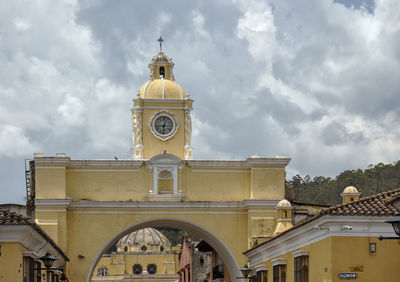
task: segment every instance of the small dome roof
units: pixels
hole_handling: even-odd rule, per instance
[[[150,80],[141,86],[139,90],[139,97],[143,99],[169,99],[182,100],[187,98],[187,95],[183,89],[179,84],[174,81],[167,79],[162,78]]]
[[[290,202],[285,199],[282,199],[277,205],[277,207],[291,207],[291,206]]]
[[[353,186],[349,186],[347,187],[343,190],[343,194],[355,194],[359,193],[357,189]]]
[[[124,236],[117,242],[117,246],[121,246],[126,245],[130,246],[137,245],[147,244],[148,245],[171,245],[170,241],[159,231],[153,228],[145,228],[133,232]]]

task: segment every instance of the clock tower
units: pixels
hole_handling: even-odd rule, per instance
[[[175,155],[182,159],[192,159],[191,134],[191,118],[190,114],[193,101],[178,83],[176,83],[173,73],[174,64],[170,58],[162,52],[162,40],[161,36],[158,41],[160,42],[160,52],[154,56],[148,66],[150,70],[150,76],[148,81],[141,86],[135,98],[132,111],[134,156],[135,159],[149,159],[154,156],[165,152]]]

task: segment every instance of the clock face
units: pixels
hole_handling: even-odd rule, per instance
[[[174,124],[172,120],[167,116],[159,116],[154,122],[154,128],[157,133],[161,135],[166,135],[170,133],[171,133],[174,128]]]

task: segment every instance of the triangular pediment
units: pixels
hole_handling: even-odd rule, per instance
[[[167,153],[163,153],[165,154],[159,154],[154,156],[149,160],[149,164],[153,165],[158,164],[172,164],[177,165],[181,164],[183,160],[178,157],[175,155]]]

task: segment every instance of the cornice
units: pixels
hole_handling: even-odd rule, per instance
[[[37,206],[40,207],[58,207],[72,209],[126,209],[130,210],[143,209],[224,209],[247,210],[252,211],[250,210],[256,208],[264,210],[258,210],[255,212],[266,212],[272,209],[276,206],[277,200],[256,200],[234,201],[217,201],[219,202],[205,201],[198,202],[192,201],[180,201],[183,199],[183,195],[176,195],[176,197],[170,197],[171,199],[164,197],[146,195],[147,199],[152,199],[152,201],[99,201],[77,200],[59,200],[55,199],[51,200],[36,200]],[[179,201],[170,201],[176,198],[179,198]]]
[[[148,159],[135,160],[127,159],[118,160],[106,159],[72,159],[69,157],[35,157],[34,160],[38,166],[46,166],[48,169],[52,164],[56,167],[64,166],[68,168],[100,168],[109,169],[126,168],[124,169],[133,168],[138,168],[149,161]],[[276,158],[259,158],[255,159],[239,160],[184,160],[191,168],[221,168],[232,169],[236,168],[241,169],[282,169],[289,163],[290,159]]]
[[[249,167],[271,166],[281,166],[286,167],[289,163],[291,159],[289,158],[247,158],[246,161]]]
[[[45,165],[47,169],[51,165],[58,166],[62,165],[68,168],[102,168],[107,169],[114,168],[118,169],[119,168],[139,168],[144,164],[144,160],[135,160],[125,159],[121,160],[99,159],[70,159],[69,157],[65,158],[53,157],[35,157],[34,160],[39,167]]]
[[[195,168],[246,168],[248,167],[246,163],[246,161],[240,160],[188,160],[187,162],[190,167]]]
[[[183,99],[150,99],[136,98],[132,100],[134,101],[132,102],[145,103],[183,103],[181,104],[188,103],[193,103],[194,101],[194,100],[189,98]]]
[[[242,204],[244,208],[249,209],[262,208],[273,209],[275,210],[279,200],[264,200],[252,199],[242,200]]]
[[[276,258],[285,254],[294,252],[301,248],[330,237],[378,237],[379,235],[391,237],[395,235],[391,226],[384,222],[392,217],[364,216],[335,216],[325,215],[317,219],[295,229],[270,242],[267,242],[245,253],[252,265],[256,265]]]
[[[39,257],[43,256],[48,252],[57,257],[57,259],[54,263],[55,267],[61,266],[65,264],[65,260],[62,254],[48,242],[45,238],[30,225],[0,225],[0,242],[17,242],[24,246],[24,247],[28,249],[30,254],[26,253],[27,256]]]
[[[52,207],[63,208],[65,209],[69,207],[72,201],[72,199],[35,199],[35,206],[38,207]]]
[[[42,165],[64,165],[64,166],[70,162],[71,158],[69,157],[39,157],[35,156],[34,158],[35,164]]]
[[[243,168],[278,169],[284,168],[290,161],[290,158],[249,158],[245,160],[192,160],[188,161],[189,166],[196,168]]]
[[[276,200],[257,200],[249,199],[241,201],[181,201],[185,195],[178,194],[173,197],[166,195],[146,195],[147,199],[152,199],[149,201],[97,201],[83,200],[61,199],[35,199],[35,203],[36,207],[45,208],[82,209],[203,209],[207,208],[216,209],[236,209],[253,211],[258,212],[266,212],[269,210],[277,211],[275,210],[276,204],[280,201]],[[172,202],[169,200],[179,198],[180,202]]]

